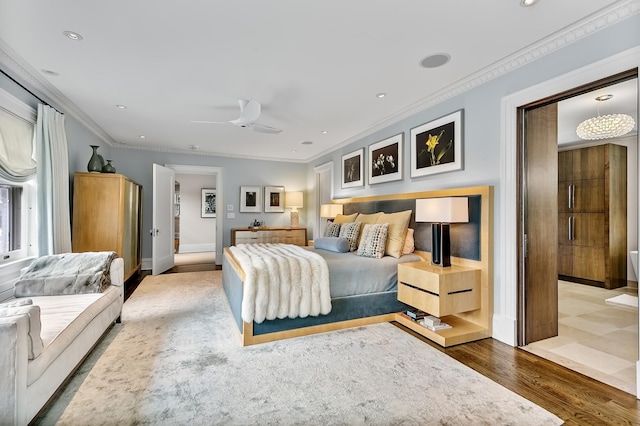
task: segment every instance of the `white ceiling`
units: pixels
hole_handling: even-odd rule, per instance
[[[0,58],[8,68],[36,86],[45,96],[70,109],[107,142],[160,150],[187,151],[196,144],[202,152],[223,155],[306,161],[377,130],[423,108],[470,82],[501,73],[506,63],[520,57],[526,63],[528,51],[582,22],[600,15],[624,1],[602,0],[545,0],[525,9],[518,0],[470,1],[438,1],[329,0],[312,2],[291,0],[185,0],[178,2],[151,0],[88,1],[84,0],[0,0]],[[279,135],[263,134],[230,125],[194,124],[190,120],[228,121],[237,118],[239,98],[253,98],[262,103],[263,111],[257,122],[284,129]],[[441,68],[427,69],[418,65],[423,58],[436,53],[448,53],[452,60]],[[82,41],[68,40],[62,31],[74,31],[84,36]],[[388,95],[383,99],[375,97],[380,91]],[[55,71],[55,77],[41,70]]]

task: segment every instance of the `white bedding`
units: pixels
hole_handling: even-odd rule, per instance
[[[306,317],[327,314],[331,311],[331,300],[329,280],[329,272],[326,261],[319,255],[298,246],[286,244],[241,244],[229,248],[245,273],[242,304],[242,321],[249,323],[253,321],[260,323],[266,319]]]

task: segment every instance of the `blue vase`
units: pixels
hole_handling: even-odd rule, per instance
[[[97,149],[100,147],[96,145],[90,145],[93,151],[87,167],[87,168],[89,172],[100,173],[102,170],[103,164],[103,160],[101,160],[100,156],[97,152]]]

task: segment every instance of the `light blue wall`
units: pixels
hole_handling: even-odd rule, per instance
[[[240,185],[261,186],[284,186],[286,190],[307,191],[303,183],[306,170],[306,164],[256,160],[198,155],[169,153],[122,148],[112,148],[110,158],[119,173],[124,174],[143,186],[142,258],[151,258],[151,239],[149,231],[152,227],[152,167],[154,163],[162,165],[171,164],[216,167],[222,168],[222,195],[218,186],[218,218],[223,224],[223,246],[230,245],[231,228],[246,227],[256,218],[269,226],[289,226],[289,212],[283,213],[239,213]],[[227,219],[227,207],[233,205],[234,219]],[[222,247],[215,247],[219,256],[222,252]],[[301,227],[307,225],[302,220]],[[88,148],[82,150],[83,154]]]

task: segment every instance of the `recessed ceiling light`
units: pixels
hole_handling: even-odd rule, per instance
[[[199,148],[199,145],[189,145],[189,147],[190,149],[195,151],[199,150],[200,146]]]
[[[115,106],[119,109],[124,109],[128,108],[124,105],[119,105],[121,104]]]
[[[77,33],[70,31],[64,31],[63,34],[68,38],[72,40],[77,41],[83,40],[83,37],[78,33]]]
[[[59,73],[52,70],[46,69],[42,69],[41,72],[47,75],[52,76],[59,76]]]
[[[297,151],[296,150],[292,150],[291,153],[296,153]]]
[[[530,6],[531,6],[536,3],[537,3],[538,0],[521,0],[521,6],[525,7]]]
[[[386,93],[384,93],[380,92],[382,93],[377,93],[376,96],[378,98],[384,98],[386,95]]]
[[[449,62],[451,58],[449,54],[443,53],[431,55],[423,59],[420,63],[421,66],[427,68],[436,68],[441,66]]]
[[[147,137],[144,135],[140,135],[139,137],[140,139],[144,139]]]
[[[311,141],[302,141],[301,144],[304,145],[310,145],[314,143]]]
[[[320,133],[325,134],[329,133],[328,132],[327,130],[324,130]]]
[[[614,96],[611,94],[604,94],[606,95],[601,95],[596,97],[595,100],[600,101],[605,101],[610,99]]]

